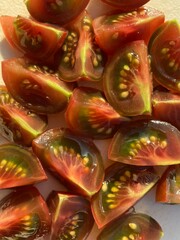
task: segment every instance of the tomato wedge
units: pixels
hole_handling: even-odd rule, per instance
[[[38,158],[30,151],[24,148],[12,143],[0,145],[0,189],[9,188],[20,186],[28,185],[47,180],[47,177]]]
[[[27,240],[41,239],[47,236],[50,232],[51,220],[50,214],[46,203],[43,198],[35,187],[20,188],[14,191],[5,197],[0,201],[0,239],[29,239]]]
[[[100,47],[106,52],[110,54],[116,52],[118,48],[122,46],[122,44],[133,41],[138,40],[144,40],[147,45],[151,36],[157,27],[158,27],[163,23],[165,18],[164,14],[160,11],[153,8],[147,7],[140,7],[134,11],[126,13],[119,13],[115,12],[100,16],[94,19],[93,23],[96,40]]]
[[[48,197],[47,202],[49,208],[52,216],[51,239],[67,239],[86,240],[93,226],[94,220],[91,212],[90,203],[87,199],[83,197],[78,195],[74,195],[67,192],[60,192],[52,191]]]
[[[0,17],[1,26],[5,36],[10,45],[24,54],[28,57],[35,59],[41,60],[42,61],[46,61],[60,48],[64,41],[67,35],[67,31],[63,28],[58,27],[53,25],[40,23],[31,19],[26,18],[21,16],[14,17],[5,15]]]

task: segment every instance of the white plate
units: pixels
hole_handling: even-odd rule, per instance
[[[140,211],[150,215],[158,221],[162,227],[165,235],[164,234],[163,240],[180,240],[180,205],[164,205],[155,203],[155,189],[153,189],[137,204],[135,206],[136,211]],[[147,5],[154,7],[165,12],[166,19],[172,19],[177,18],[180,22],[180,4],[179,0],[165,0],[151,0]],[[22,1],[18,0],[0,0],[0,15],[10,15],[15,16],[19,14],[24,16],[28,15],[26,8]],[[48,175],[49,179],[48,182],[44,182],[37,185],[45,199],[51,190],[61,190],[62,187],[58,181],[53,177]],[[11,49],[7,43],[3,38],[2,29],[0,32],[0,60],[2,60],[10,57],[17,56],[17,52]],[[88,7],[89,10],[93,16],[95,16],[106,9],[105,5],[100,2],[100,0],[92,0]],[[51,126],[64,126],[64,122],[58,123],[60,122],[56,120],[63,114],[58,114],[50,117],[50,122]],[[107,155],[106,150],[107,149],[102,141],[96,141],[97,145],[101,149],[103,154],[103,157],[105,160]],[[95,225],[92,232],[88,238],[88,240],[95,240],[98,233],[97,227]],[[8,191],[6,190],[0,190],[0,200]],[[2,79],[0,73],[0,83],[3,83]]]

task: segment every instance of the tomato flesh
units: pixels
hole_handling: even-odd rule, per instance
[[[26,239],[30,240],[39,239],[45,237],[49,234],[51,222],[49,211],[47,207],[46,203],[40,194],[38,190],[34,187],[29,187],[25,188],[20,188],[14,191],[5,197],[0,201],[0,239]]]
[[[92,201],[92,210],[94,218],[99,228],[103,227],[121,215],[125,212],[131,207],[151,189],[155,185],[159,178],[157,174],[153,168],[123,165],[119,163],[115,163],[106,169],[106,174],[101,188],[99,192],[93,196]]]
[[[179,195],[180,189],[180,164],[176,165],[169,166],[162,176],[162,177],[158,183],[157,185],[156,192],[156,201],[161,203],[172,204],[180,204],[180,193]]]
[[[10,188],[20,186],[28,185],[47,180],[47,177],[38,158],[30,151],[24,148],[19,146],[12,143],[7,143],[0,146],[0,189]]]
[[[52,215],[51,240],[52,239],[63,239],[74,240],[72,239],[81,240],[85,240],[89,234],[93,226],[94,222],[93,217],[91,213],[91,210],[89,201],[85,198],[81,196],[71,194],[64,192],[58,192],[52,191],[48,197],[47,202],[49,208]]]
[[[144,41],[134,41],[117,50],[117,53],[112,56],[107,64],[104,72],[103,81],[104,90],[106,97],[111,105],[115,108],[118,113],[124,116],[151,115],[151,104],[152,84],[152,80],[149,65],[148,59],[147,48]]]
[[[24,1],[26,5],[28,10],[32,17],[41,22],[57,23],[58,24],[62,25],[66,24],[76,18],[85,8],[89,2],[89,0],[65,0],[61,1],[51,0],[26,0]]]
[[[37,138],[33,140],[32,146],[34,151],[41,161],[56,175],[71,189],[76,192],[87,196],[91,196],[100,189],[104,176],[104,170],[102,158],[100,153],[98,149],[91,140],[85,138],[79,137],[72,133],[67,129],[59,128],[55,128],[47,131]]]
[[[155,31],[150,40],[149,45],[149,51],[151,55],[151,62],[153,73],[153,75],[156,81],[163,86],[171,91],[179,94],[180,92],[180,27],[179,23],[175,20],[170,20],[168,21],[167,21],[163,24]]]
[[[118,48],[122,46],[122,44],[133,41],[138,40],[144,40],[147,45],[151,36],[155,29],[163,23],[165,17],[163,13],[153,8],[147,7],[141,7],[136,10],[128,13],[119,13],[112,14],[112,13],[105,15],[100,16],[94,19],[93,23],[96,40],[99,45],[103,50],[109,54],[116,52]]]
[[[158,222],[153,218],[150,216],[146,214],[138,213],[128,213],[130,214],[126,214],[115,221],[107,227],[103,229],[101,233],[98,235],[97,240],[112,240],[127,239],[148,240],[152,239],[153,240],[160,240],[163,236],[164,234],[162,229]]]
[[[150,121],[135,121],[123,128],[119,128],[118,132],[114,136],[111,142],[109,147],[108,154],[109,159],[120,162],[135,165],[147,166],[148,165],[171,165],[180,163],[180,133],[177,128],[167,122],[152,120]]]
[[[59,112],[63,110],[66,106],[72,93],[73,86],[72,84],[68,85],[67,83],[60,81],[60,80],[55,72],[51,72],[48,67],[39,65],[33,63],[27,59],[23,58],[15,58],[2,61],[2,76],[8,90],[14,99],[21,104],[31,110],[35,112],[44,114],[51,113]]]
[[[117,130],[120,124],[123,122],[129,121],[129,119],[119,115],[105,99],[102,92],[98,89],[87,87],[79,87],[74,90],[66,111],[65,113],[66,121],[69,128],[75,133],[82,136],[91,137],[95,139],[103,139],[112,137]]]
[[[18,50],[24,54],[28,57],[40,60],[45,61],[51,56],[60,48],[64,41],[67,35],[67,31],[64,28],[56,27],[53,25],[47,24],[43,24],[27,18],[20,16],[15,17],[9,16],[1,16],[0,20],[4,34],[7,40],[12,47]]]

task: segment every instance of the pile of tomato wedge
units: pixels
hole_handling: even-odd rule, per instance
[[[177,20],[166,20],[164,12],[145,5],[149,0],[100,0],[112,9],[105,14],[92,18],[88,11],[89,0],[23,0],[31,17],[1,15],[0,22],[4,36],[9,45],[21,54],[16,57],[5,59],[1,62],[4,85],[0,85],[0,189],[11,189],[10,193],[0,200],[0,239],[12,239],[85,240],[90,236],[94,223],[99,228],[97,240],[160,240],[164,234],[160,225],[152,216],[131,210],[134,205],[156,185],[156,202],[170,204],[180,204],[180,35],[180,25]],[[35,184],[48,180],[48,174],[54,175],[66,190],[56,191],[53,185],[46,200]],[[103,152],[98,147],[98,140],[103,140],[105,148]],[[56,117],[56,123],[52,127],[50,121]],[[108,157],[104,156],[106,150]]]

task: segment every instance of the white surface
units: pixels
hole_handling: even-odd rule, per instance
[[[136,211],[140,211],[149,214],[153,217],[159,222],[162,227],[164,231],[164,235],[163,240],[180,240],[180,206],[167,205],[163,205],[155,203],[155,190],[151,190],[135,207]],[[166,18],[167,19],[177,18],[180,22],[180,0],[152,0],[146,5],[149,5],[165,12]],[[0,0],[0,15],[12,15],[16,16],[17,14],[24,15],[24,16],[28,14],[22,0]],[[45,198],[51,190],[58,190],[62,189],[62,187],[57,180],[49,176],[50,180],[44,183],[38,184],[38,187]],[[16,55],[16,52],[11,49],[3,38],[2,31],[0,31],[0,60]],[[94,17],[98,11],[102,11],[105,5],[101,4],[99,0],[92,0],[88,8]],[[103,154],[103,158],[106,159],[107,157],[106,149],[107,149],[102,141],[97,141],[98,147],[102,149]],[[64,126],[63,122],[59,125],[56,121],[57,115],[56,119],[54,115],[50,117],[51,126]],[[88,240],[95,240],[97,233],[97,228],[98,227],[94,226],[92,234],[89,236]],[[8,192],[5,190],[0,190],[0,199]],[[2,79],[0,74],[0,81],[2,84]]]

